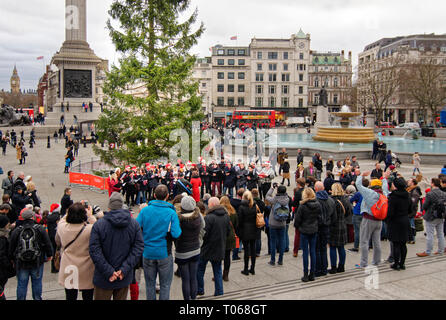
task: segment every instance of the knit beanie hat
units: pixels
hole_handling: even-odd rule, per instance
[[[21,213],[19,219],[20,220],[24,221],[26,220],[30,220],[34,219],[35,215],[33,211],[28,209],[23,209]]]
[[[121,194],[117,192],[113,192],[109,200],[109,203],[108,208],[112,211],[122,209],[123,207],[124,200]]]
[[[5,215],[0,215],[0,229],[2,229],[6,227],[10,221],[9,220],[7,216]]]
[[[188,213],[192,212],[195,210],[196,206],[196,202],[192,197],[188,196],[184,197],[183,196],[181,203],[181,208],[183,212]]]
[[[382,186],[382,180],[378,179],[373,179],[370,183],[370,187],[373,188],[379,187],[380,189]]]

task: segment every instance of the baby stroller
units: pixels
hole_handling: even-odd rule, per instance
[[[392,155],[392,163],[394,163],[396,168],[400,168],[402,163],[396,154],[392,152],[391,157]]]

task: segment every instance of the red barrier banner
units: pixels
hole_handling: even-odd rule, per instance
[[[100,190],[106,190],[106,188],[104,178],[88,174],[84,174],[80,173],[70,172],[69,175],[69,183],[72,184],[76,184],[94,187]]]

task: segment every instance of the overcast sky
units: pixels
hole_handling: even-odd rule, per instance
[[[446,30],[444,19],[446,8],[446,2],[439,0],[377,0],[373,1],[365,0],[267,0],[192,0],[191,9],[199,8],[199,21],[203,21],[206,29],[197,46],[193,48],[193,53],[203,56],[209,55],[209,48],[217,44],[228,45],[248,45],[253,37],[264,38],[288,38],[302,28],[304,32],[311,34],[311,49],[318,51],[352,51],[355,66],[357,62],[357,55],[368,44],[385,37],[424,33],[445,34]],[[36,89],[38,80],[44,71],[44,63],[35,59],[39,56],[45,56],[45,63],[49,63],[53,54],[60,49],[65,37],[65,0],[28,0],[20,1],[0,0],[0,89],[10,90],[9,80],[15,63],[17,65],[22,89]],[[113,63],[117,58],[105,26],[108,15],[108,10],[113,0],[89,0],[87,8],[88,42],[97,55]],[[230,41],[230,37],[238,35],[238,41]]]

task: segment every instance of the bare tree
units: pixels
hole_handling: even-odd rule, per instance
[[[369,68],[359,74],[357,98],[357,104],[367,110],[370,108],[374,111],[378,121],[382,121],[383,111],[388,108],[389,103],[399,87],[400,83],[400,65],[401,59],[397,54],[383,59],[374,64]]]
[[[436,125],[435,117],[439,109],[446,101],[446,66],[437,63],[437,59],[433,57],[429,57],[410,62],[406,64],[403,73],[403,87],[409,97],[418,104],[419,108],[424,120],[426,121],[428,112],[429,110],[435,127]]]

